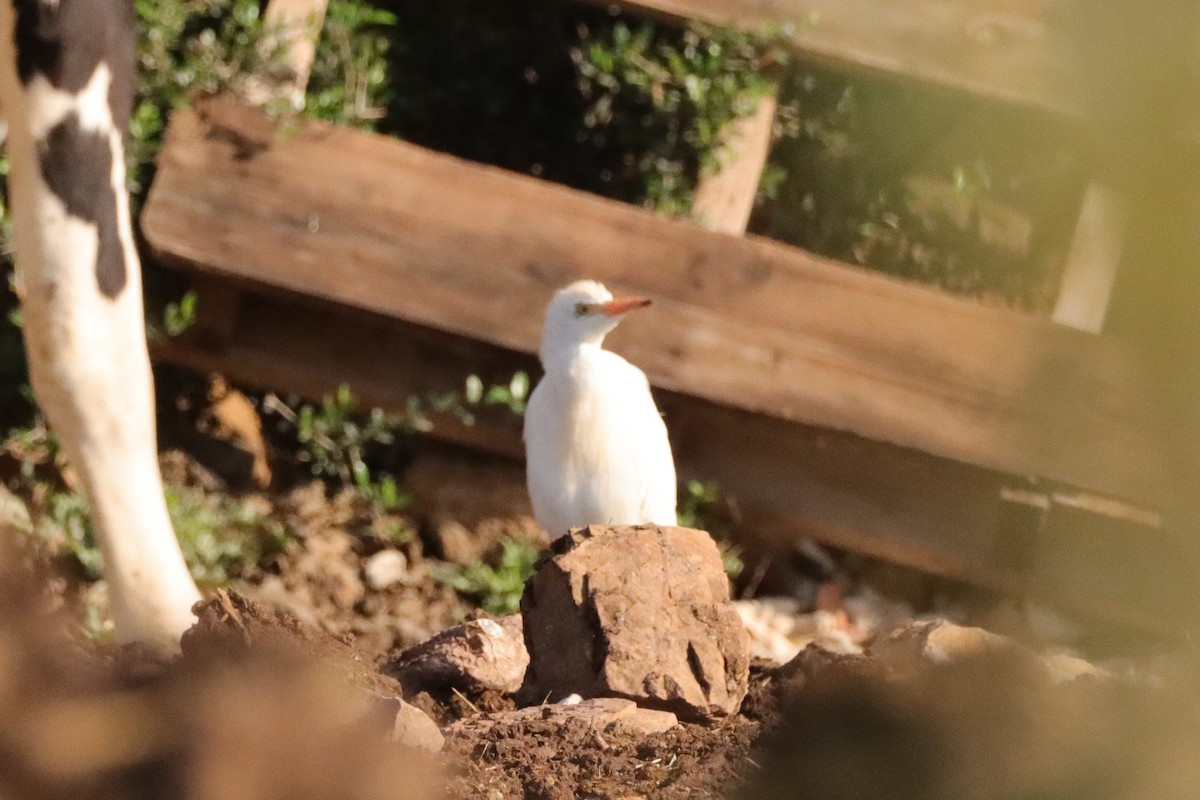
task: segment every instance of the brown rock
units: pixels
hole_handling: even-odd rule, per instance
[[[1029,669],[1033,675],[1039,675],[1052,684],[1066,683],[1079,679],[1109,679],[1111,674],[1081,658],[1062,652],[1038,653],[1010,638],[975,627],[960,626],[942,620],[921,622],[912,622],[895,630],[884,639],[871,646],[871,654],[900,677],[910,677],[922,667],[960,663],[969,660],[990,657],[1006,658]]]
[[[522,603],[526,640],[531,656],[531,682],[540,692],[563,696],[574,692],[586,697],[621,696],[689,718],[712,718],[735,714],[748,688],[749,644],[747,632],[730,602],[728,581],[716,546],[706,532],[683,528],[650,526],[616,527],[591,526],[573,531],[553,544],[556,555],[543,563],[526,588]]]
[[[815,643],[810,643],[787,663],[771,671],[774,680],[791,688],[800,688],[816,680],[870,680],[882,677],[884,669],[877,660],[861,654],[852,654],[830,651]]]
[[[898,628],[871,646],[870,653],[896,671],[905,672],[931,664],[948,664],[989,655],[1018,653],[1020,646],[1011,639],[976,627],[961,626],[942,620],[931,621],[914,621]]]
[[[395,699],[399,705],[390,738],[394,742],[407,746],[434,752],[440,752],[444,745],[444,737],[435,722],[421,709],[400,699]]]
[[[671,712],[643,708],[635,706],[631,710],[618,716],[608,725],[608,729],[633,736],[643,737],[664,732],[676,726],[678,722],[676,715]]]
[[[385,673],[394,676],[411,692],[447,686],[467,690],[490,689],[506,693],[515,692],[522,685],[529,662],[519,615],[510,615],[499,622],[488,619],[477,620],[445,630],[427,641],[406,650],[384,668]]]
[[[1108,671],[1098,667],[1085,659],[1066,653],[1051,653],[1042,653],[1040,660],[1047,676],[1052,683],[1067,683],[1080,679],[1087,679],[1106,680],[1112,678],[1112,674]]]
[[[243,393],[230,387],[221,376],[213,374],[210,378],[209,395],[210,406],[200,423],[216,438],[232,442],[235,446],[249,454],[252,460],[251,477],[258,488],[267,488],[272,480],[267,446],[263,436],[261,419],[258,410]]]

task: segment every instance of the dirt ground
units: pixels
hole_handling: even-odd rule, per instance
[[[212,590],[177,662],[162,662],[138,650],[98,643],[81,635],[86,604],[104,601],[63,557],[40,544],[0,559],[0,745],[0,798],[83,797],[323,798],[333,797],[597,799],[670,798],[1089,798],[1191,798],[1200,778],[1194,747],[1200,745],[1200,693],[1186,668],[1125,682],[1080,679],[1059,687],[1004,661],[953,673],[933,665],[915,678],[898,679],[889,665],[865,655],[837,655],[813,645],[784,668],[756,662],[740,713],[717,724],[683,723],[663,734],[637,735],[597,731],[585,722],[559,724],[536,719],[484,733],[456,722],[540,702],[539,698],[483,693],[408,694],[406,700],[429,715],[446,735],[445,749],[435,758],[386,741],[402,686],[380,671],[390,658],[446,627],[481,614],[474,602],[435,579],[445,560],[493,554],[503,536],[536,539],[518,469],[435,448],[410,447],[406,485],[415,500],[405,511],[379,514],[352,493],[312,479],[276,451],[270,488],[255,488],[246,449],[213,433],[195,385],[168,400],[177,407],[165,421],[163,467],[168,483],[231,497],[283,525],[285,541],[222,590]],[[391,549],[404,568],[382,587],[368,577],[373,557]],[[919,577],[886,572],[891,580],[933,597]]]
[[[1199,784],[1200,708],[1194,674],[1150,686],[1080,678],[1067,685],[1049,683],[1019,662],[1000,658],[929,668],[903,679],[876,657],[835,655],[812,645],[787,666],[753,668],[751,691],[739,714],[716,726],[684,723],[665,733],[641,737],[601,733],[583,722],[561,726],[535,720],[482,737],[452,722],[514,707],[514,698],[487,694],[412,697],[448,731],[446,747],[438,758],[386,741],[400,686],[382,673],[353,640],[312,629],[288,613],[268,610],[234,593],[219,592],[200,608],[200,622],[184,637],[182,658],[168,663],[136,649],[80,643],[68,618],[43,613],[47,590],[23,572],[0,583],[0,796],[7,798],[260,798],[597,798],[733,798],[757,800],[783,797],[984,800],[1015,797],[1054,800],[1185,800]],[[4,564],[39,560],[7,557]]]

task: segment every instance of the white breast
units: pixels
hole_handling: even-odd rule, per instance
[[[528,486],[536,518],[552,537],[564,535],[571,527],[593,524],[676,524],[676,482],[674,464],[665,428],[642,372],[616,354],[596,348],[583,348],[572,358],[548,366],[547,373],[530,398],[525,421]]]

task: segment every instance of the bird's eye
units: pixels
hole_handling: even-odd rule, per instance
[[[575,315],[580,317],[588,314],[590,310],[589,304],[585,303],[577,303],[574,308]]]

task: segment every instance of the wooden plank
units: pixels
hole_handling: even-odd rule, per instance
[[[1058,545],[1058,529],[1040,512],[1019,531],[1003,522],[1005,476],[859,438],[775,420],[674,393],[657,393],[670,431],[681,478],[714,481],[738,504],[743,528],[761,545],[787,553],[805,537],[896,562],[934,574],[973,582],[1002,591],[1035,594],[1100,617],[1117,618],[1156,629],[1174,617],[1158,593],[1136,594],[1122,547],[1135,552],[1137,563],[1158,563],[1158,583],[1169,583],[1166,536],[1148,542],[1140,527],[1100,514],[1081,516],[1065,531],[1075,547],[1088,548],[1085,523],[1097,529],[1120,557],[1110,561],[1089,555],[1081,573],[1079,551]],[[315,304],[311,299],[275,292],[256,294],[243,284],[244,300],[233,335],[222,348],[188,338],[154,343],[153,356],[205,372],[216,371],[243,385],[318,399],[346,382],[367,405],[403,411],[411,398],[460,390],[467,375],[476,374],[488,383],[505,381],[519,368],[536,375],[536,360],[529,355],[349,308]],[[481,415],[473,427],[450,416],[433,416],[432,437],[516,459],[523,457],[518,417],[506,412]],[[1015,534],[1027,543],[1019,563],[1007,554]]]
[[[756,32],[790,22],[797,27],[792,39],[801,54],[833,66],[917,80],[986,98],[1077,116],[1081,114],[1081,103],[1074,93],[1076,69],[1068,51],[1058,47],[1049,33],[1039,0],[616,0],[590,0],[600,5],[622,7],[637,13],[657,15],[676,20],[689,19]]]
[[[259,53],[268,58],[277,55],[279,70],[271,74],[254,76],[248,83],[246,90],[247,99],[254,104],[263,104],[279,98],[287,99],[294,109],[303,109],[307,84],[315,57],[316,47],[324,21],[329,0],[270,0],[264,15],[264,29],[266,34],[258,45]]]
[[[1128,210],[1124,197],[1116,189],[1094,181],[1087,188],[1065,268],[1052,319],[1059,324],[1094,333],[1102,332],[1122,254]]]
[[[631,320],[613,335],[613,346],[644,367],[657,386],[740,409],[861,436],[1008,473],[1036,476],[1156,507],[1160,485],[1157,438],[1136,365],[1118,343],[829,261],[770,241],[711,233],[636,208],[491,168],[482,167],[393,140],[311,122],[277,137],[272,122],[260,112],[223,101],[175,115],[141,224],[151,249],[162,259],[338,302],[528,353],[536,351],[541,308],[555,289],[578,276],[596,277],[618,289],[646,292],[661,301],[653,312]]]
[[[692,203],[691,217],[707,229],[733,234],[741,234],[746,231],[758,192],[759,184],[769,153],[778,98],[773,92],[758,99],[751,114],[733,121],[723,131],[724,143],[717,155],[719,167],[712,174],[702,175]]]

